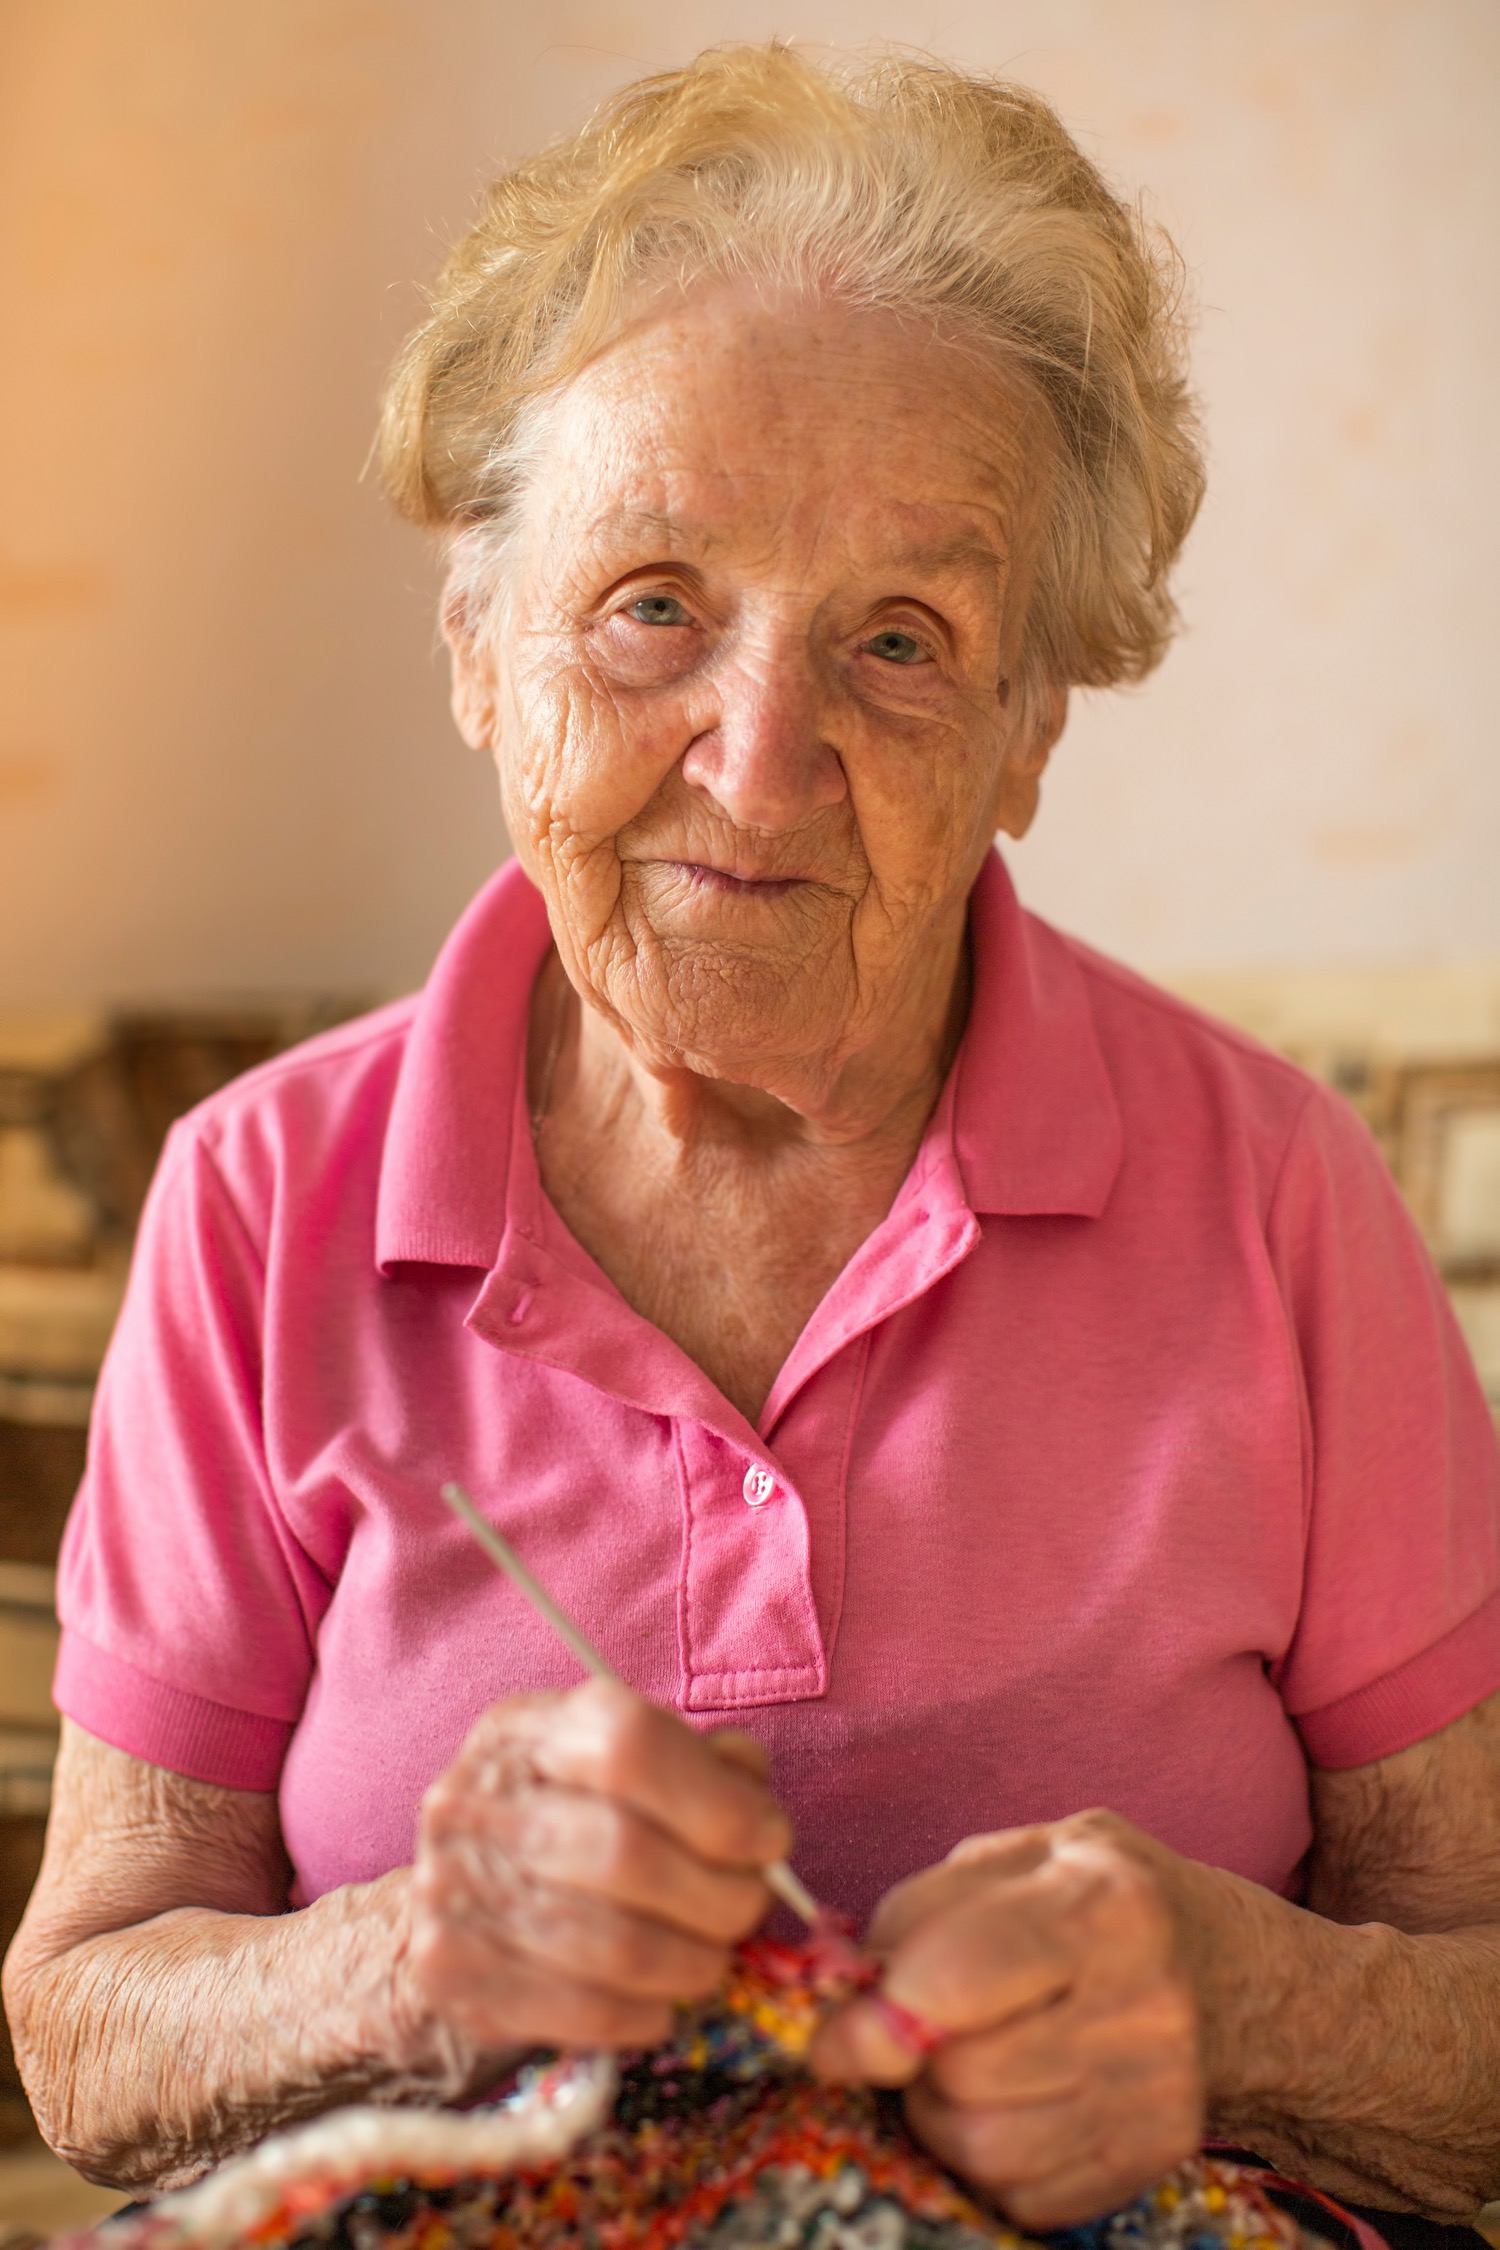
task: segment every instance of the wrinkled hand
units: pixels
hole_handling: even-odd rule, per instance
[[[729,1732],[706,1738],[615,1682],[592,1681],[567,1693],[515,1696],[492,1707],[476,1724],[455,1761],[423,1798],[411,1892],[411,1927],[403,1968],[409,2012],[495,2060],[537,2044],[584,2048],[641,2046],[667,2038],[673,2004],[709,1995],[724,1974],[730,1946],[760,1922],[770,1899],[760,1870],[790,1849],[790,1827],[769,1791],[763,1754],[750,1738]]]
[[[1157,1864],[1170,1855],[1111,1814],[1086,1814],[1062,1823],[968,1840],[947,1859],[891,1891],[876,1913],[869,1943],[886,1958],[883,1990],[943,2037],[925,2058],[899,2039],[873,1998],[856,1999],[825,2024],[812,2049],[813,2066],[828,2079],[904,2086],[911,2129],[940,2160],[999,2202],[1018,2225],[1048,2229],[1087,2221],[1123,2204],[1201,2144],[1203,2101],[1196,2005],[1178,1960],[1174,1924]]]

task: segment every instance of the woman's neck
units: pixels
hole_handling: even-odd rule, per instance
[[[894,1026],[882,1052],[848,1059],[827,1073],[829,1099],[805,1111],[766,1089],[646,1066],[611,1023],[578,1000],[554,956],[539,975],[534,996],[528,1086],[542,1186],[567,1225],[636,1310],[679,1344],[750,1422],[755,1422],[799,1334],[844,1266],[885,1217],[908,1173],[960,1040],[968,1006],[967,948],[960,943],[940,1013],[925,1024]]]
[[[663,1063],[642,1053],[624,1030],[574,992],[555,952],[544,961],[534,986],[528,1050],[528,1096],[534,1131],[573,1116],[606,1146],[621,1134],[658,1144],[661,1158],[688,1165],[698,1155],[774,1165],[781,1159],[857,1157],[857,1152],[905,1144],[909,1163],[945,1081],[967,1020],[971,982],[967,944],[961,932],[946,962],[935,963],[925,991],[894,1012],[875,1038],[854,1053],[779,1058],[769,1083],[757,1084]]]

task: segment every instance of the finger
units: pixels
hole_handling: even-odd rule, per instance
[[[966,1870],[971,1887],[959,1893],[950,1909],[918,1923],[888,1957],[883,1985],[893,2000],[940,2027],[962,2032],[1000,2023],[1059,1997],[1076,1984],[1087,1987],[1094,2006],[1122,2003],[1170,1972],[1174,1945],[1172,1920],[1149,1871],[1105,1844],[1082,1839],[1048,1844],[1047,1856],[1027,1873],[997,1876],[974,1864]]]
[[[1004,2202],[1012,2217],[1050,2226],[1076,2223],[1120,2206],[1199,2148],[1203,2127],[1201,2105],[1189,2076],[1167,2065],[1110,2087],[1085,2078],[1077,2092],[1051,2099],[975,2104],[948,2102],[929,2077],[910,2087],[904,2100],[911,2129],[942,2161]]]
[[[807,2064],[815,2076],[828,2083],[899,2087],[909,2085],[923,2069],[925,2055],[909,2041],[901,2039],[873,1996],[861,1996],[829,2014],[818,2027],[807,2053]]]
[[[1027,1874],[1045,1860],[1048,1851],[1047,1830],[1029,1827],[965,1840],[944,1860],[897,1885],[881,1899],[870,1922],[866,1943],[876,1952],[890,1952],[922,1921],[942,1912],[991,1883],[999,1873]]]
[[[948,1909],[918,1921],[889,1954],[882,1984],[892,2000],[942,2030],[963,2031],[990,2028],[1059,1999],[1070,1989],[1078,1967],[1070,1933],[1045,1870],[1007,1882],[983,1875],[975,1886],[960,1892]]]
[[[1020,2228],[1042,2232],[1087,2225],[1133,2203],[1166,2172],[1195,2152],[1186,2148],[1168,2160],[1145,2167],[1122,2168],[1102,2158],[1076,2159],[1035,2182],[1017,2182],[1002,2198],[1009,2218]]]
[[[1134,2099],[1179,2099],[1197,2077],[1196,2027],[1189,1997],[1180,1985],[1167,1982],[1144,1991],[1130,2003],[1096,2011],[1079,1995],[1012,2021],[997,2031],[955,2036],[934,2052],[927,2076],[936,2091],[946,2099],[964,2105],[1013,2104],[1060,2098],[1092,2086]]]
[[[756,1737],[737,1729],[720,1729],[699,1737],[714,1754],[732,1765],[736,1765],[763,1783],[770,1784],[770,1762],[768,1753]]]
[[[911,2131],[940,2161],[1002,2204],[1012,2222],[1030,2229],[1048,2230],[1086,2223],[1128,2205],[1156,2180],[1195,2152],[1200,2142],[1193,2124],[1180,2118],[1137,2111],[1125,2118],[1100,2119],[1085,2099],[1026,2107],[985,2109],[944,2103],[927,2085],[910,2088],[904,2102]]]
[[[544,1880],[525,1859],[494,1856],[472,1837],[462,1837],[423,1858],[413,1876],[414,1901],[421,1916],[489,1930],[506,1950],[555,1965],[559,1970],[599,1986],[640,1997],[686,2000],[704,1997],[720,1982],[728,1963],[728,1945],[680,1929],[604,1897],[591,1896]]]
[[[628,2049],[658,2045],[670,2036],[674,2012],[669,2004],[603,1990],[508,1951],[491,1929],[434,1921],[413,1934],[412,1964],[417,1986],[432,2014],[487,2050],[544,2045],[585,2049]]]
[[[615,1681],[594,1680],[569,1693],[542,1721],[523,1713],[533,1729],[531,1749],[539,1778],[626,1802],[707,1861],[720,1866],[763,1866],[785,1855],[791,1846],[791,1827],[765,1783],[738,1762],[723,1759],[673,1714],[643,1700]]]
[[[499,1924],[506,1948],[538,1965],[620,1996],[680,2003],[706,1998],[720,1984],[728,1966],[728,1947],[700,1941],[659,1922],[601,1899],[585,1899],[569,1891],[529,1881],[516,1887]]]
[[[754,1871],[711,1867],[641,1815],[608,1799],[565,1789],[532,1787],[513,1795],[438,1805],[424,1832],[430,1845],[441,1848],[462,1838],[490,1860],[495,1882],[504,1884],[507,1867],[521,1867],[531,1881],[613,1903],[719,1947],[747,1935],[765,1915],[769,1895],[762,1877]]]
[[[1029,2105],[964,2106],[946,2101],[924,2079],[909,2087],[903,2101],[908,2121],[916,2137],[950,2169],[1006,2200],[1016,2186],[1038,2182],[1081,2160],[1091,2122],[1084,2103],[1075,2098]]]
[[[1016,2181],[1004,2193],[1007,2210],[1024,2226],[1050,2229],[1082,2224],[1128,2205],[1169,2172],[1197,2153],[1203,2139],[1204,2121],[1200,2104],[1165,2085],[1143,2091],[1147,2098],[1095,2112],[1091,2123],[1083,2104],[1072,2105],[1070,2134],[1064,2133],[1065,2147],[1058,2161]]]
[[[1054,2007],[1070,1989],[1076,1966],[1060,1931],[1053,1928],[1045,1906],[1018,1883],[997,1882],[992,1854],[983,1865],[932,1868],[888,1896],[892,1909],[886,1930],[908,1924],[889,1954],[880,1993],[861,1996],[824,2021],[810,2051],[811,2067],[830,2081],[897,2086],[909,2084],[919,2073],[928,2054],[942,2056],[948,2041],[923,2047],[903,2038],[885,2002],[891,2002],[940,2034],[987,2030]],[[1020,1832],[1013,1861],[1036,1872],[1035,1832]]]
[[[1053,1847],[1053,1831],[1045,1826],[1036,1825],[1017,1829],[979,1833],[962,1839],[952,1847],[942,1864],[945,1869],[967,1871],[983,1869],[993,1872],[1024,1873],[1041,1864]]]
[[[961,2106],[1011,2106],[1076,2100],[1084,2090],[1089,2068],[1089,2044],[1082,2033],[1076,2007],[1065,2001],[1012,2021],[999,2031],[953,2036],[933,2052],[927,2072],[929,2083],[942,2100]]]

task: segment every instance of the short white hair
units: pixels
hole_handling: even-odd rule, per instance
[[[384,397],[380,456],[387,490],[402,513],[455,542],[458,562],[493,569],[525,485],[540,404],[607,344],[644,287],[743,278],[922,319],[989,345],[1044,409],[1053,444],[1021,684],[1104,686],[1143,677],[1162,658],[1177,620],[1167,578],[1202,499],[1203,470],[1185,364],[1180,263],[1167,240],[1115,194],[1038,93],[1015,84],[907,57],[833,71],[778,43],[712,49],[684,68],[632,84],[608,101],[582,130],[499,177],[440,275],[427,317],[401,350]]]

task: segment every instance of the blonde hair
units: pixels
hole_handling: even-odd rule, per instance
[[[609,343],[643,284],[745,277],[938,322],[994,346],[1041,402],[1050,425],[1052,461],[1024,667],[1030,681],[1101,686],[1142,678],[1162,657],[1177,618],[1166,580],[1202,498],[1203,472],[1185,374],[1180,268],[1170,245],[1112,192],[1047,103],[1027,87],[902,57],[834,74],[779,44],[711,49],[686,67],[625,87],[578,132],[500,176],[440,275],[426,318],[398,355],[384,398],[379,454],[388,494],[403,514],[494,560],[535,452],[533,408]]]

